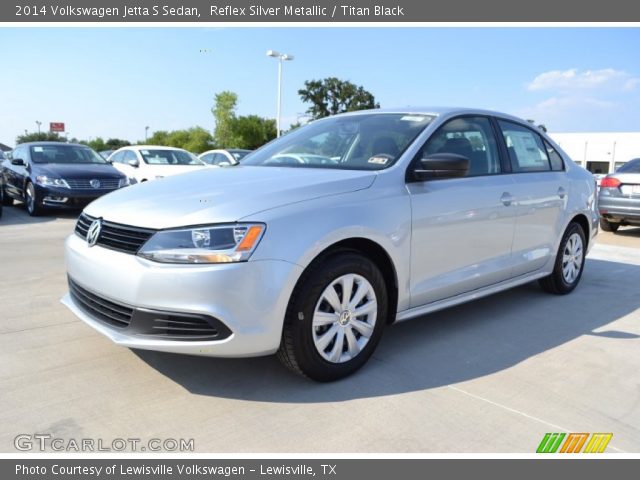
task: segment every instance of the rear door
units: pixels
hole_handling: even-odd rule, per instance
[[[557,243],[561,235],[569,196],[570,184],[565,173],[562,159],[540,134],[531,128],[514,122],[498,119],[497,123],[501,132],[503,145],[508,153],[512,171],[514,199],[517,210],[517,218],[513,243],[514,277],[532,272],[543,267],[551,258],[555,258]]]
[[[502,167],[494,127],[487,116],[465,116],[450,120],[437,130],[425,143],[419,158],[435,153],[457,153],[470,158],[470,168],[467,177],[409,182],[407,187],[411,196],[412,215],[411,266],[411,305],[415,307],[485,287],[508,279],[512,271],[511,248],[515,225],[516,209],[510,201],[514,184],[511,175],[502,175]]]

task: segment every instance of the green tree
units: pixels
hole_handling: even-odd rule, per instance
[[[121,139],[113,138],[109,138],[105,143],[105,149],[116,150],[122,147],[123,147],[131,145],[129,141]]]
[[[252,150],[258,148],[276,137],[276,122],[272,119],[265,119],[255,115],[235,117],[230,123],[231,127],[232,137],[229,147],[242,148]]]
[[[139,142],[139,144],[156,145],[169,146],[168,140],[169,136],[169,132],[161,130],[159,131],[155,131],[147,140],[143,142]]]
[[[215,95],[215,104],[212,110],[215,120],[215,124],[214,139],[216,144],[222,148],[230,148],[232,143],[233,138],[232,123],[235,119],[235,111],[238,99],[237,94],[230,91],[223,91]]]
[[[303,102],[312,104],[306,112],[313,118],[316,119],[340,113],[367,109],[378,108],[381,106],[375,100],[374,95],[365,89],[350,82],[341,80],[335,77],[329,77],[322,80],[315,80],[305,81],[305,88],[298,90],[298,93]]]
[[[39,141],[49,141],[66,142],[66,138],[62,137],[56,132],[34,132],[30,133],[26,133],[23,135],[19,135],[16,139],[16,144]]]

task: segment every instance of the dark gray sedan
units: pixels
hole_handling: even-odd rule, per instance
[[[640,226],[640,157],[623,164],[615,173],[608,175],[601,181],[598,199],[600,218],[600,225],[603,231],[616,232],[620,226],[629,225]]]

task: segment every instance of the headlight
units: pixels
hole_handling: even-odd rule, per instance
[[[138,255],[151,260],[164,263],[179,263],[190,264],[239,262],[248,260],[258,244],[266,228],[265,224],[234,224],[230,225],[221,225],[197,227],[186,229],[167,230],[158,232],[151,237],[142,247]]]
[[[124,177],[119,180],[119,184],[118,187],[121,188],[125,186],[127,186],[131,184],[130,180],[128,177]]]
[[[61,178],[54,178],[48,177],[44,175],[36,176],[36,181],[39,185],[46,186],[62,187],[66,188],[70,188],[66,181]]]

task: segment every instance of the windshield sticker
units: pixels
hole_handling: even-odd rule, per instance
[[[43,152],[43,147],[39,146],[35,146],[34,148],[33,146],[34,152]]]
[[[141,154],[145,155],[149,155],[149,151],[147,150],[141,150]]]
[[[426,117],[424,116],[411,115],[407,115],[400,118],[402,119],[400,120],[405,121],[420,122],[425,120]]]
[[[368,163],[383,165],[384,165],[388,162],[389,158],[381,156],[376,156],[369,158]]]

